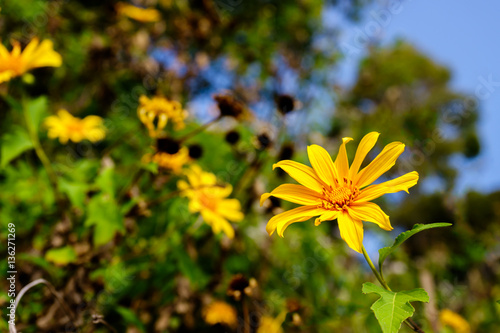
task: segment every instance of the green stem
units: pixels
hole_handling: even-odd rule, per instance
[[[362,253],[364,257],[377,279],[384,288],[389,291],[392,291],[382,276],[377,270],[374,265],[366,251],[365,247],[362,244]],[[409,318],[403,322],[411,329],[416,332],[423,333],[425,332],[410,318]]]
[[[44,167],[46,171],[49,178],[49,181],[53,189],[54,195],[56,199],[56,202],[60,202],[62,197],[58,189],[58,185],[57,176],[52,166],[50,161],[42,147],[39,140],[36,130],[31,126],[28,113],[27,112],[27,108],[23,106],[23,112],[26,124],[27,129],[31,140],[33,144],[36,154]]]

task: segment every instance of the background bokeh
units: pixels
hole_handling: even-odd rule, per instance
[[[393,290],[426,289],[432,301],[416,305],[415,319],[426,332],[460,332],[439,319],[441,311],[447,308],[464,317],[474,333],[499,331],[500,188],[498,135],[500,96],[499,4],[495,2],[333,0],[329,1],[210,0],[198,1],[153,0],[135,1],[134,5],[158,9],[162,19],[147,23],[118,13],[116,1],[17,0],[0,4],[0,40],[10,50],[10,40],[19,40],[24,47],[33,37],[52,40],[64,63],[58,68],[40,68],[0,85],[0,129],[2,160],[0,167],[0,237],[5,241],[9,222],[16,225],[17,290],[40,277],[50,282],[73,314],[71,320],[47,289],[39,285],[26,292],[17,311],[17,329],[23,332],[247,332],[264,332],[264,318],[275,318],[286,332],[381,332],[370,307],[377,297],[360,293],[363,281],[375,281],[362,256],[349,249],[340,237],[336,222],[326,222],[315,228],[312,221],[293,224],[282,238],[267,235],[264,227],[271,216],[295,205],[275,199],[259,205],[260,195],[292,179],[271,166],[282,158],[307,163],[306,145],[319,144],[335,156],[343,136],[355,138],[347,152],[351,158],[360,139],[371,130],[382,133],[371,158],[388,142],[403,141],[407,148],[386,179],[414,170],[420,172],[419,184],[406,193],[391,194],[376,200],[390,217],[395,230],[387,232],[366,223],[365,245],[372,259],[400,233],[418,223],[451,222],[453,227],[426,231],[413,237],[386,262],[385,275]],[[189,113],[185,129],[167,128],[164,134],[186,146],[202,147],[202,156],[192,161],[234,187],[231,197],[240,200],[245,218],[234,225],[234,239],[215,233],[198,215],[188,212],[188,200],[178,195],[176,183],[183,176],[146,162],[144,156],[155,152],[156,143],[137,116],[140,95],[160,95],[180,102]],[[41,120],[64,108],[79,118],[94,114],[103,117],[107,136],[103,141],[62,144],[48,137]],[[57,175],[58,193],[54,192],[47,172],[34,150],[26,148],[7,162],[12,146],[12,133],[26,125],[22,109],[27,107],[40,117],[36,133]],[[205,312],[215,300],[227,302],[237,313],[237,325],[210,325]],[[245,112],[243,117],[221,117],[216,95],[231,96]],[[7,258],[1,257],[0,307],[7,313]],[[6,242],[1,242],[0,251],[7,253]]]

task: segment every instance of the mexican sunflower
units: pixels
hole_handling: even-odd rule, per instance
[[[46,118],[43,125],[48,129],[48,138],[59,138],[59,140],[62,144],[66,144],[69,140],[77,143],[86,139],[92,142],[96,142],[104,139],[106,133],[102,118],[94,115],[88,116],[82,119],[75,117],[66,110],[62,109],[58,111],[57,116],[53,115]]]
[[[218,234],[221,230],[230,238],[234,238],[234,229],[228,221],[238,222],[243,220],[244,216],[241,210],[240,202],[236,199],[230,199],[226,198],[232,193],[232,186],[228,184],[220,184],[213,173],[205,172],[197,165],[192,165],[189,169],[185,171],[188,181],[181,180],[177,182],[177,188],[181,191],[181,195],[189,198],[189,204],[188,208],[191,213],[199,212],[203,218],[204,221],[212,227],[214,233]]]
[[[268,223],[266,229],[271,236],[277,228],[279,236],[283,237],[284,230],[291,224],[297,222],[302,222],[319,215],[314,222],[316,226],[323,222],[337,219],[342,239],[355,251],[362,253],[363,229],[362,221],[372,222],[385,230],[393,230],[389,218],[378,205],[370,201],[388,193],[407,191],[418,182],[418,173],[414,171],[392,180],[374,185],[370,185],[393,166],[400,155],[404,150],[405,145],[400,142],[393,142],[387,145],[377,157],[360,171],[361,164],[378,139],[379,133],[371,132],[362,139],[357,149],[353,162],[349,165],[346,149],[346,144],[353,139],[344,137],[337,156],[334,163],[328,152],[323,148],[317,145],[312,145],[307,148],[308,158],[313,168],[290,160],[283,160],[273,165],[273,169],[279,167],[301,184],[282,184],[270,193],[266,193],[261,196],[261,204],[271,196],[299,204],[303,206],[284,212],[273,217]]]
[[[49,40],[43,40],[40,44],[38,38],[33,38],[21,53],[21,44],[17,41],[12,41],[13,48],[11,52],[9,53],[5,46],[0,43],[0,83],[8,81],[15,77],[20,76],[32,69],[40,67],[59,67],[62,63],[62,58],[60,54],[53,50],[53,43]]]

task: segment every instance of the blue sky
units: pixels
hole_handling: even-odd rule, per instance
[[[383,22],[384,27],[377,31],[376,37],[383,45],[392,43],[396,38],[401,38],[415,45],[419,50],[428,55],[435,61],[450,68],[452,72],[452,87],[458,91],[473,95],[478,91],[480,98],[480,117],[478,127],[482,148],[480,156],[470,161],[459,158],[452,160],[461,170],[456,189],[459,194],[468,189],[490,192],[500,189],[500,146],[497,144],[500,138],[500,21],[498,17],[500,10],[500,1],[486,0],[475,2],[460,0],[442,0],[438,1],[424,0],[396,0],[394,1],[380,1],[367,11],[364,20],[346,30],[342,38],[352,44],[358,33],[370,28],[376,29],[377,21],[371,13],[389,13]],[[341,83],[348,84],[352,81],[356,72],[357,62],[363,53],[361,52],[344,60],[339,73]],[[484,79],[499,83],[488,86],[490,90],[481,83]],[[395,7],[392,14],[386,10],[391,2],[400,5]]]

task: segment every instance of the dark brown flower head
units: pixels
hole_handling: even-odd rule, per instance
[[[158,152],[164,152],[172,155],[177,153],[180,149],[180,143],[175,140],[171,138],[163,137],[165,138],[158,138],[157,141],[157,148]]]
[[[268,135],[265,133],[263,133],[257,136],[258,148],[258,149],[263,150],[264,150],[271,146],[272,142]]]
[[[228,295],[232,297],[236,300],[239,301],[246,288],[248,288],[250,284],[249,280],[242,274],[238,274],[234,276],[233,277],[230,282],[228,287],[227,294]]]
[[[244,113],[244,109],[243,105],[232,96],[230,95],[219,94],[214,96],[214,100],[217,102],[220,113],[221,118],[225,116],[232,117],[238,119],[242,118]]]
[[[292,158],[294,153],[294,145],[291,143],[286,143],[288,144],[283,145],[279,154],[278,159],[279,160],[288,160]]]
[[[232,145],[236,144],[239,140],[240,139],[240,135],[237,131],[233,130],[227,132],[225,138],[226,142],[227,142]]]
[[[203,150],[201,146],[197,144],[193,144],[188,147],[189,151],[189,156],[194,159],[200,159],[203,154]]]
[[[284,115],[294,110],[295,106],[295,101],[293,97],[287,94],[283,94],[281,95],[277,95],[275,100],[278,108],[278,111]]]
[[[291,298],[286,300],[286,305],[288,312],[294,312],[299,311],[302,307],[298,300],[293,298]]]

